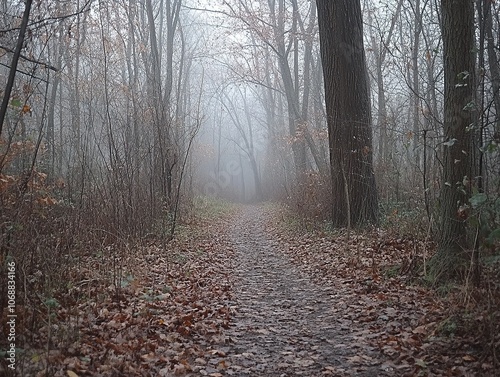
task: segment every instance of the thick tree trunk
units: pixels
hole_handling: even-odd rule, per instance
[[[441,194],[441,233],[439,243],[438,254],[434,260],[434,269],[436,277],[440,277],[442,273],[450,277],[459,267],[459,262],[468,246],[464,207],[468,204],[471,183],[473,178],[471,154],[472,150],[472,132],[468,129],[475,119],[473,111],[469,110],[469,105],[474,102],[475,85],[474,74],[475,70],[474,39],[474,10],[472,1],[454,0],[441,0],[443,44],[444,50],[444,93],[445,97],[444,110],[444,131],[445,135],[443,167],[444,181]]]
[[[378,218],[378,201],[372,161],[373,152],[372,147],[371,114],[369,91],[369,85],[363,41],[363,26],[360,0],[317,0],[322,63],[325,81],[325,96],[328,120],[333,202],[333,225],[338,226],[360,225],[369,222],[376,222]]]

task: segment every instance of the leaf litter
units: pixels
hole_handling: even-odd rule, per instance
[[[59,305],[37,334],[31,334],[31,344],[36,345],[22,358],[24,375],[49,376],[413,376],[494,376],[496,372],[491,361],[481,356],[473,339],[442,336],[443,324],[449,314],[444,300],[421,286],[412,284],[407,275],[417,255],[432,249],[432,245],[417,240],[393,238],[380,230],[347,233],[301,232],[283,226],[284,215],[278,206],[241,206],[234,214],[216,220],[200,220],[188,226],[183,234],[165,246],[153,243],[121,251],[119,275],[116,270],[116,256],[90,256],[81,261],[75,274],[79,282],[58,298]]]
[[[231,293],[230,271],[228,267],[233,254],[231,246],[223,237],[218,238],[216,234],[223,234],[228,226],[228,217],[215,220],[201,218],[168,244],[155,243],[115,253],[111,250],[86,257],[75,267],[74,280],[80,281],[57,298],[59,305],[36,334],[31,334],[30,345],[20,360],[23,376],[170,376],[197,373],[197,365],[218,355],[213,345],[223,339],[222,330],[229,325],[231,310],[228,304]],[[49,352],[44,348],[48,344]]]

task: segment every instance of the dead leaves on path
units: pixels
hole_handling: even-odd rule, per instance
[[[212,225],[205,223],[191,226],[189,234],[172,241],[165,249],[160,245],[137,248],[132,252],[119,254],[120,259],[101,255],[89,257],[81,264],[85,267],[75,272],[83,283],[70,289],[66,295],[58,298],[60,306],[54,313],[54,319],[35,336],[38,350],[30,352],[29,360],[23,360],[30,375],[45,376],[167,376],[184,375],[200,370],[199,361],[215,357],[212,347],[223,339],[222,330],[228,326],[232,310],[226,304],[232,293],[227,266],[233,253],[228,243],[212,235],[222,233],[227,223],[220,221]],[[47,354],[42,346],[49,342],[51,351]],[[113,263],[121,266],[120,270],[113,270]],[[103,273],[103,263],[106,263],[107,273]]]
[[[320,232],[303,234],[286,230],[280,220],[286,216],[282,214],[276,216],[274,222],[270,221],[268,227],[289,257],[320,285],[334,287],[335,299],[338,303],[331,311],[331,315],[338,317],[339,327],[352,332],[359,349],[359,355],[349,358],[348,362],[354,366],[371,365],[372,359],[362,351],[367,347],[377,350],[385,361],[382,366],[388,375],[407,376],[421,375],[428,376],[495,376],[493,362],[481,353],[480,340],[473,337],[447,336],[442,332],[450,313],[445,300],[436,296],[434,292],[417,284],[413,285],[407,273],[413,272],[418,260],[420,266],[428,260],[434,249],[433,244],[410,238],[398,238],[378,229],[368,232],[339,232],[335,236]]]
[[[49,376],[150,376],[203,375],[217,377],[238,373],[237,364],[230,365],[224,346],[228,341],[225,331],[233,318],[231,272],[233,247],[225,237],[227,224],[222,220],[215,224],[204,223],[191,225],[186,236],[177,238],[164,248],[160,245],[120,250],[107,249],[103,255],[90,256],[81,261],[75,270],[74,284],[66,293],[55,298],[58,305],[49,308],[44,325],[35,333],[29,334],[33,347],[21,357],[26,375]],[[382,232],[339,234],[334,237],[326,234],[301,234],[286,231],[270,221],[268,225],[272,245],[267,252],[284,251],[302,270],[319,283],[318,287],[329,287],[334,304],[325,315],[335,318],[338,331],[348,333],[349,342],[338,339],[327,339],[327,346],[337,349],[347,348],[356,349],[339,365],[326,366],[321,373],[326,376],[346,376],[365,371],[375,364],[388,376],[492,376],[496,374],[492,362],[481,355],[477,340],[461,336],[449,337],[453,325],[444,302],[422,287],[410,284],[405,273],[412,269],[418,257],[426,259],[433,246],[414,239],[399,239]],[[314,362],[313,354],[301,355],[293,350],[283,350],[285,362],[277,368],[284,372],[304,370]],[[262,327],[254,330],[255,336],[271,336],[275,329]],[[233,357],[240,357],[242,365],[256,356],[248,350]]]

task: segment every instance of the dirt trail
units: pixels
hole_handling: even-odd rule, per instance
[[[344,327],[333,310],[342,298],[337,296],[333,289],[312,283],[280,250],[280,245],[265,228],[268,221],[264,207],[250,206],[243,209],[241,215],[232,226],[230,236],[236,254],[234,292],[236,312],[231,328],[227,332],[227,341],[221,352],[218,369],[213,365],[205,370],[207,374],[245,376],[321,376],[325,375],[346,376],[391,376],[391,372],[384,367],[383,360],[377,360],[375,352],[356,341],[356,329]],[[362,347],[362,351],[358,356],[357,347]]]

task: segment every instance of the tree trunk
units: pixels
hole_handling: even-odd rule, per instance
[[[317,0],[322,62],[323,66],[326,104],[328,121],[333,203],[333,226],[342,226],[361,225],[368,222],[378,222],[378,201],[372,161],[373,151],[372,145],[371,114],[369,91],[369,85],[363,41],[363,26],[360,0]]]
[[[433,259],[433,271],[436,278],[451,278],[460,268],[460,260],[465,256],[463,251],[468,249],[467,231],[464,210],[468,202],[472,177],[472,162],[471,158],[472,144],[472,133],[467,129],[474,121],[474,112],[467,109],[474,100],[475,85],[474,74],[475,70],[474,39],[474,10],[472,1],[454,0],[441,0],[444,65],[444,131],[445,137],[443,167],[444,182],[442,186],[441,199],[441,231],[437,256]]]
[[[8,105],[12,89],[14,84],[15,76],[17,71],[17,67],[21,53],[23,47],[25,34],[27,29],[30,13],[32,4],[32,0],[25,1],[26,2],[20,29],[15,50],[13,56],[8,78],[3,98],[0,109],[0,135],[1,137],[3,125],[7,112]]]
[[[48,105],[47,132],[48,158],[48,162],[50,175],[50,179],[54,179],[55,175],[56,155],[55,144],[55,112],[58,88],[61,81],[61,73],[56,73],[53,78]],[[61,50],[63,47],[63,34],[62,27],[59,25],[58,31],[59,35],[57,45],[54,46],[55,51],[54,56],[57,56],[57,66],[61,68],[62,62],[62,54]]]
[[[412,53],[412,94],[413,120],[413,125],[412,129],[413,135],[413,155],[415,159],[416,171],[420,171],[420,154],[419,150],[420,138],[420,89],[419,66],[420,43],[420,39],[422,27],[422,13],[420,4],[420,0],[416,0],[414,7],[415,23],[414,27]]]
[[[388,132],[387,127],[388,123],[387,104],[385,93],[384,76],[384,64],[386,55],[393,35],[397,20],[400,14],[403,0],[399,0],[394,14],[392,18],[390,27],[385,40],[377,41],[375,35],[373,26],[370,29],[370,36],[376,68],[377,98],[378,107],[377,120],[377,126],[379,131],[378,150],[378,161],[379,165],[382,169],[386,169],[386,165],[388,158]],[[373,25],[373,21],[371,14],[371,12],[368,12],[368,21],[370,25]]]
[[[307,166],[307,158],[305,141],[301,132],[301,128],[303,124],[303,120],[301,119],[299,99],[296,95],[296,85],[300,85],[298,82],[294,83],[294,76],[291,71],[288,57],[289,55],[289,50],[286,45],[285,40],[286,33],[284,16],[285,12],[285,0],[278,0],[278,11],[275,10],[276,2],[269,1],[271,17],[274,27],[274,35],[277,46],[276,49],[278,56],[279,67],[287,102],[289,121],[289,133],[292,140],[292,148],[297,181],[305,171]]]
[[[483,6],[485,9],[483,10],[485,18],[484,20],[487,44],[488,63],[491,77],[491,82],[493,94],[493,98],[496,114],[497,121],[496,124],[496,131],[500,132],[500,68],[497,56],[495,43],[493,21],[491,5],[491,1],[484,1]]]

